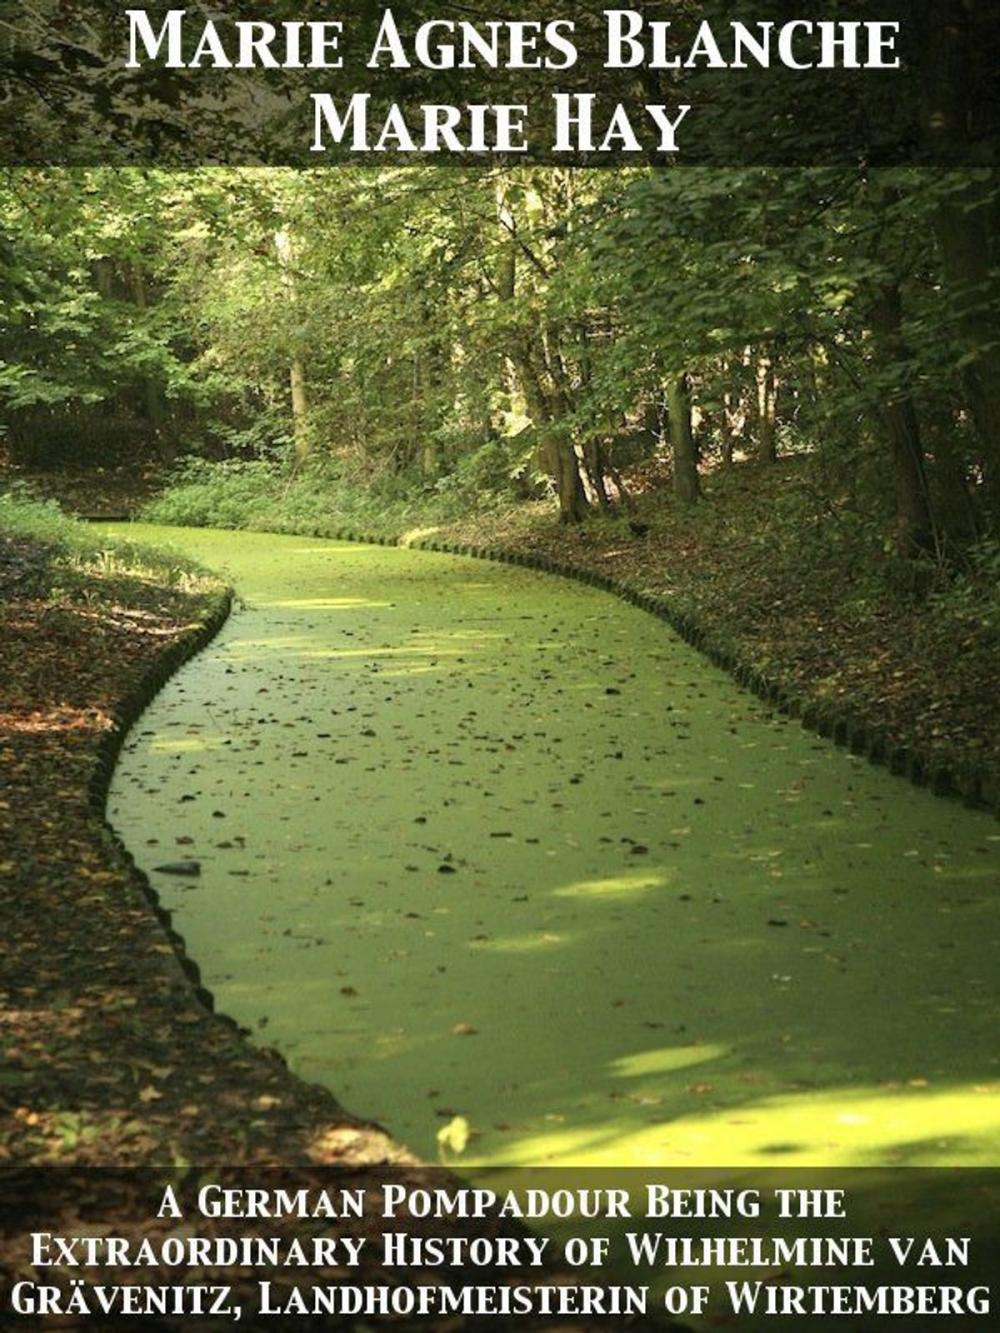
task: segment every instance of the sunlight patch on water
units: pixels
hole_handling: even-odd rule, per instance
[[[827,1166],[938,1165],[945,1157],[955,1165],[994,1165],[995,1145],[1000,1126],[1000,1096],[970,1085],[938,1092],[889,1092],[877,1089],[838,1089],[814,1094],[769,1099],[714,1111],[679,1116],[668,1124],[639,1126],[625,1117],[587,1135],[577,1129],[553,1129],[506,1144],[505,1164],[588,1165],[616,1166],[625,1162],[653,1166],[727,1167],[823,1165]]]
[[[268,599],[257,602],[257,605],[270,607],[307,610],[332,610],[385,609],[392,606],[391,602],[352,597],[327,598],[316,598]]]
[[[727,1052],[723,1046],[709,1044],[700,1046],[676,1047],[665,1047],[641,1052],[612,1061],[609,1069],[614,1077],[630,1079],[680,1070],[724,1056]]]
[[[508,954],[527,954],[549,952],[558,947],[563,947],[572,943],[573,936],[563,933],[559,934],[547,933],[478,940],[471,941],[469,946],[477,952]]]
[[[615,899],[639,895],[666,886],[672,877],[667,871],[653,874],[627,873],[615,877],[581,881],[557,888],[552,891],[554,897],[575,898],[611,898]]]

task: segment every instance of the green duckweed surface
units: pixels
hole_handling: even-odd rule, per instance
[[[144,541],[172,546],[229,576],[246,602],[212,646],[173,679],[134,729],[115,775],[109,818],[155,884],[221,1009],[281,1050],[304,1079],[325,1083],[354,1112],[380,1120],[424,1156],[453,1152],[438,1136],[460,1115],[472,1130],[462,1160],[471,1164],[794,1165],[997,1162],[999,1121],[996,970],[998,825],[989,817],[915,789],[774,715],[651,617],[595,590],[533,572],[461,558],[319,540],[138,526],[129,530]],[[202,867],[195,881],[157,872],[155,866],[193,857]]]

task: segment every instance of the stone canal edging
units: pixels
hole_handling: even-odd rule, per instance
[[[90,805],[101,825],[103,835],[113,856],[126,865],[129,874],[150,904],[201,1004],[211,1013],[215,1013],[213,997],[203,984],[199,968],[188,955],[183,938],[173,929],[171,915],[162,907],[158,893],[106,820],[106,807],[111,781],[120,752],[130,731],[160,691],[178,671],[213,641],[230,617],[234,603],[234,592],[227,588],[214,595],[205,615],[173,641],[110,712],[112,724],[100,742],[89,786]]]

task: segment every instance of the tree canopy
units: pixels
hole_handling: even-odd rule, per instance
[[[867,488],[870,519],[907,556],[958,548],[995,525],[1000,441],[1000,345],[997,341],[996,176],[989,170],[594,169],[344,168],[334,171],[23,170],[6,172],[0,215],[2,274],[0,408],[12,450],[66,458],[90,439],[96,455],[149,448],[168,460],[188,451],[218,458],[288,450],[297,460],[324,456],[353,481],[538,494],[551,484],[566,522],[628,498],[623,473],[636,458],[667,458],[681,500],[698,499],[698,469],[742,456],[767,466],[780,450],[816,453],[840,486]]]

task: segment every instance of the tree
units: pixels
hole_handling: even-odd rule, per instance
[[[686,372],[670,379],[667,388],[667,407],[673,458],[673,478],[674,494],[682,503],[689,504],[696,501],[700,494],[696,451],[692,425],[690,383]]]

